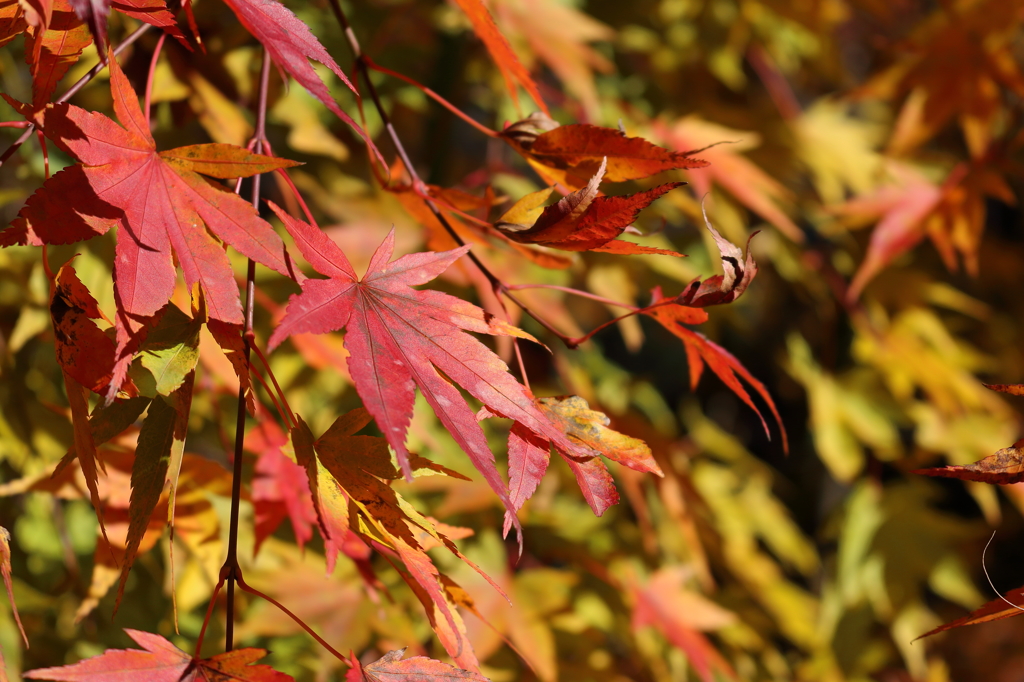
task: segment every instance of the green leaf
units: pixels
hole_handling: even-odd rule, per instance
[[[132,491],[128,511],[129,521],[124,564],[122,568],[115,608],[122,598],[129,572],[162,493],[169,469],[173,470],[171,495],[172,499],[185,443],[195,372],[190,372],[184,379],[174,395],[169,398],[159,396],[153,400],[139,434],[131,478]]]
[[[199,355],[199,336],[201,323],[187,316],[173,304],[169,304],[159,323],[148,335],[128,373],[142,394],[153,398],[157,395],[169,396],[182,385],[186,377],[196,366]]]

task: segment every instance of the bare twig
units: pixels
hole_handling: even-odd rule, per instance
[[[238,532],[246,410],[245,405],[245,387],[240,384],[239,388],[234,453],[228,548],[224,566],[227,592],[225,637],[227,650],[233,649],[234,611],[234,582],[242,580],[237,558]],[[250,364],[250,353],[252,345],[255,290],[255,262],[249,258],[247,271],[243,334],[244,354],[246,366]],[[270,68],[270,54],[264,49],[261,73],[255,137],[255,153],[262,153],[265,133],[267,102]],[[252,200],[253,205],[258,211],[259,203],[261,174],[253,175]]]

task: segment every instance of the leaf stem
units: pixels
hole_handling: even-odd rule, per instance
[[[321,637],[307,624],[278,601],[245,583],[240,573],[237,579],[240,588],[244,591],[261,598],[275,606],[294,621],[302,628],[317,642],[338,659],[346,663],[348,659],[329,644]]]
[[[423,85],[409,77],[375,63],[370,57],[363,55],[362,59],[365,61],[367,67],[403,81],[417,88],[461,119],[487,136],[496,138],[500,136],[499,133],[485,126],[472,118],[442,97],[432,89]]]
[[[66,102],[107,66],[102,60],[74,84],[59,98],[54,102],[58,104]],[[35,128],[35,123],[29,123],[22,134],[0,156],[0,166],[10,158],[31,135]],[[147,31],[151,28],[150,24],[143,23],[113,50],[114,57],[118,56],[122,51],[132,44]]]
[[[161,33],[153,52],[147,77],[144,104],[144,109],[147,127],[151,127],[151,102],[155,71],[167,33]]]
[[[234,587],[236,580],[240,582],[241,576],[237,556],[238,532],[245,425],[246,417],[244,386],[240,385],[239,389],[234,450],[231,505],[227,554],[225,561],[227,593],[225,637],[227,651],[233,650],[234,622]],[[264,47],[261,71],[255,138],[255,153],[263,153],[263,141],[266,131],[266,114],[271,60],[268,51]],[[247,367],[250,363],[250,353],[252,345],[255,290],[255,261],[248,259],[243,335],[244,356]],[[261,175],[253,175],[252,200],[254,208],[259,209],[260,183]]]

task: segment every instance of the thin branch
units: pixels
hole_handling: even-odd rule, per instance
[[[515,291],[542,288],[559,291],[586,298],[608,305],[635,311],[640,309],[636,306],[616,301],[590,293],[585,291],[559,285],[539,284],[521,284],[519,285],[509,285],[507,290]]]
[[[106,63],[102,61],[88,72],[66,91],[55,103],[62,103],[67,101],[106,67]],[[35,127],[35,123],[29,123],[22,134],[12,145],[0,155],[0,166],[10,158],[31,135]],[[115,57],[132,44],[152,26],[144,23],[112,51]]]
[[[297,422],[284,393],[280,386],[266,357],[259,348],[257,344],[252,343],[250,347],[254,351],[261,362],[270,378],[283,406],[284,412],[287,416],[286,421],[292,426],[297,426]],[[260,377],[265,389],[270,393],[270,389]]]
[[[234,624],[234,587],[236,580],[242,580],[237,558],[238,532],[245,425],[246,417],[244,386],[240,385],[238,397],[232,483],[232,492],[227,555],[225,562],[227,593],[225,637],[227,651],[233,649]],[[255,152],[262,153],[266,131],[266,114],[271,60],[268,52],[264,47],[261,73],[255,139]],[[243,337],[245,364],[249,367],[252,342],[255,292],[255,262],[249,258],[247,271]],[[254,208],[259,209],[260,185],[261,175],[253,176],[252,201]]]
[[[411,78],[375,63],[370,57],[363,55],[363,59],[366,63],[367,67],[374,70],[399,79],[419,89],[461,119],[487,136],[496,138],[500,137],[499,133],[483,125],[470,117],[430,88],[423,85]]]
[[[275,606],[293,620],[311,636],[316,641],[334,656],[345,663],[349,660],[329,644],[301,619],[276,600],[245,583],[240,574],[237,577],[239,587],[244,591],[261,598]]]

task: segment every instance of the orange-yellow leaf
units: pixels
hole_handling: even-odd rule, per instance
[[[611,182],[619,182],[644,178],[667,170],[701,168],[709,164],[705,161],[689,157],[688,153],[669,150],[637,137],[629,137],[618,130],[586,124],[575,124],[559,126],[552,121],[535,116],[507,127],[501,134],[517,152],[523,155],[549,184],[561,184],[572,191],[585,187],[605,160],[607,164],[605,179]]]
[[[523,87],[539,107],[547,114],[548,109],[529,73],[519,60],[508,41],[498,29],[490,13],[480,0],[454,0],[471,21],[475,33],[484,43],[504,77],[506,85],[513,100],[518,104],[518,96],[517,85]]]

